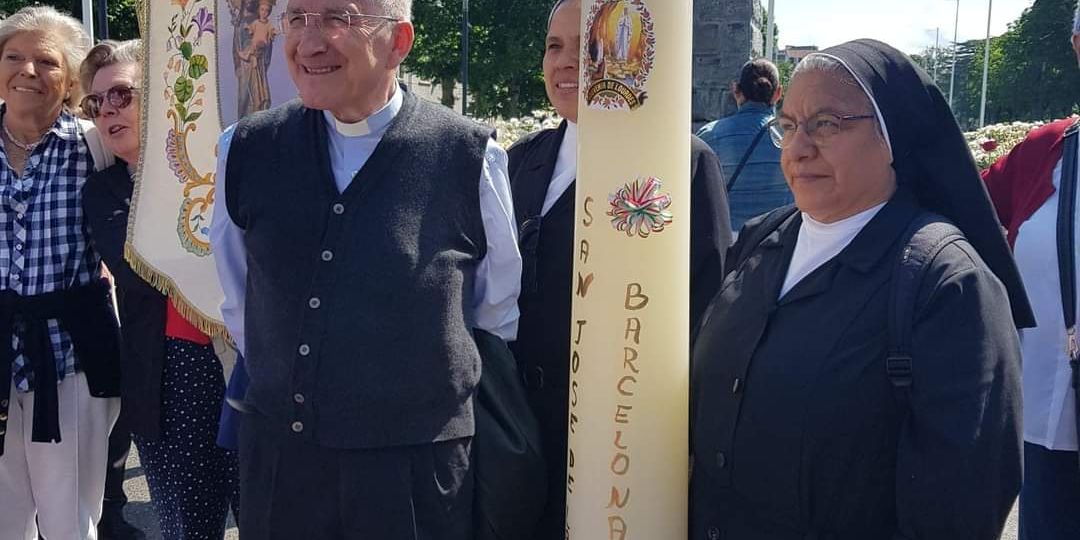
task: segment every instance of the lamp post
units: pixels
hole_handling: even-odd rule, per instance
[[[935,85],[937,85],[938,77],[938,66],[940,58],[940,28],[936,29],[935,45],[932,56],[933,60],[933,78]]]
[[[955,80],[956,62],[958,47],[958,31],[959,9],[959,0],[956,0],[956,15],[954,25],[954,35],[952,57],[952,63],[950,79],[949,94],[949,104],[951,110],[953,106],[953,100]]]
[[[89,36],[94,37],[94,21],[93,0],[74,0],[72,8],[73,12],[80,8],[84,29]]]
[[[469,54],[469,36],[470,32],[469,17],[469,0],[462,0],[462,5],[461,52],[461,68],[462,100],[461,109],[462,115],[467,115],[468,105]]]
[[[985,124],[985,116],[987,96],[988,76],[990,49],[990,31],[992,12],[992,0],[988,0],[988,7],[987,28],[986,39],[984,47],[984,61],[982,83],[982,94],[981,98],[979,128],[983,128]]]
[[[771,62],[775,62],[774,53],[774,49],[775,45],[774,41],[775,25],[775,19],[774,10],[775,0],[769,0],[768,7],[767,17],[766,52],[765,57]]]
[[[107,0],[97,0],[96,4],[95,19],[96,28],[98,33],[97,38],[101,40],[109,39]]]

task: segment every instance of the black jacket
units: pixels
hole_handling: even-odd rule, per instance
[[[692,420],[691,539],[774,540],[989,539],[999,535],[1020,487],[1020,351],[1005,289],[966,240],[949,243],[931,263],[919,287],[912,336],[913,382],[907,410],[896,400],[885,369],[890,289],[905,229],[923,209],[902,189],[839,255],[818,268],[778,300],[802,219],[797,212],[758,245],[743,245],[761,221],[752,219],[729,254],[726,280],[709,307],[692,350]]]
[[[161,403],[161,390],[165,348],[166,297],[135,273],[124,258],[124,249],[133,183],[125,162],[118,161],[114,166],[92,173],[83,188],[83,210],[90,229],[90,239],[115,279],[124,350],[122,366],[122,412],[133,433],[149,439],[156,439],[160,433]]]
[[[536,219],[546,194],[566,128],[564,122],[559,128],[538,132],[516,143],[509,151],[509,172],[523,260],[523,285],[519,300],[520,316],[517,342],[510,343],[527,386],[530,402],[540,424],[548,470],[548,502],[544,518],[534,537],[539,540],[564,538],[570,342],[571,280],[573,270],[574,206],[575,191],[573,183],[542,219]],[[691,216],[691,321],[697,320],[715,287],[707,287],[706,268],[722,266],[723,255],[731,241],[730,220],[726,194],[717,158],[709,147],[698,138],[691,136],[692,211]]]

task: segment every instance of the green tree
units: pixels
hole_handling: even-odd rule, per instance
[[[107,11],[110,38],[123,40],[139,37],[139,33],[134,0],[108,0]],[[0,0],[0,14],[11,14],[26,6],[37,5],[48,5],[77,18],[81,19],[82,15],[81,2],[77,0]]]
[[[548,4],[533,0],[470,0],[469,109],[471,114],[484,117],[506,117],[519,116],[546,105],[541,65],[545,39]],[[453,98],[447,89],[460,82],[461,6],[459,0],[415,0],[413,8],[417,37],[413,50],[404,67],[412,73],[439,83],[444,88],[443,103],[452,104]]]
[[[1071,22],[1075,3],[1070,0],[1035,0],[1032,6],[1024,11],[1003,35],[991,39],[987,96],[986,123],[1057,119],[1068,115],[1077,109],[1076,88],[1080,87],[1080,70],[1069,42],[1071,35]],[[958,45],[954,112],[962,126],[969,130],[977,127],[981,95],[985,40],[972,40]]]

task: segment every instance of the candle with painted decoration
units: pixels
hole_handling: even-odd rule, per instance
[[[576,197],[577,215],[571,351],[567,526],[569,539],[685,538],[687,533],[690,185],[689,150],[691,79],[691,2],[664,0],[586,0],[582,2],[582,58],[579,103],[579,157]]]

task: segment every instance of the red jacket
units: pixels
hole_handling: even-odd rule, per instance
[[[1035,129],[1005,156],[999,159],[981,174],[1002,225],[1007,229],[1007,238],[1010,246],[1014,246],[1019,228],[1028,219],[1045,203],[1055,191],[1053,184],[1053,172],[1062,156],[1064,133],[1076,118],[1066,118]]]

